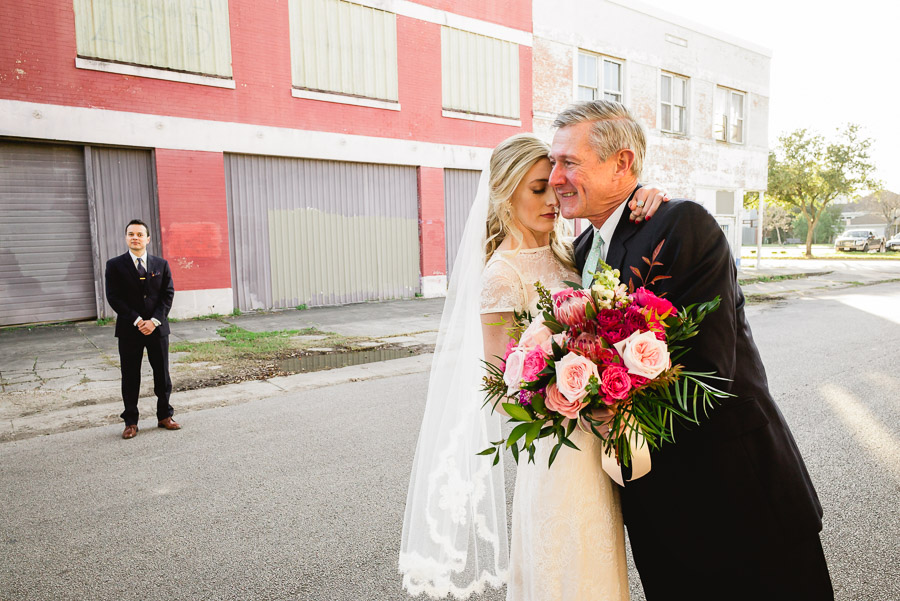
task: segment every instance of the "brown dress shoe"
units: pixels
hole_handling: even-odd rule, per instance
[[[158,427],[163,428],[169,430],[177,430],[181,428],[181,427],[178,423],[174,421],[172,417],[168,417],[158,422]]]
[[[135,437],[138,431],[138,426],[135,424],[131,425],[126,425],[122,435],[122,439],[130,439]]]

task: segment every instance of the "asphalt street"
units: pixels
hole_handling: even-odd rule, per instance
[[[184,428],[177,432],[144,428],[132,441],[121,441],[119,424],[62,433],[0,444],[0,601],[128,600],[403,600],[396,564],[407,483],[427,386],[426,372],[283,394],[242,404],[185,413],[179,419]],[[897,548],[900,541],[900,430],[896,349],[900,339],[900,282],[842,290],[750,307],[751,324],[768,370],[770,386],[796,437],[825,509],[823,541],[839,600],[900,600]],[[511,495],[515,467],[510,459],[505,467]],[[644,599],[638,583],[633,579],[632,600]],[[503,600],[502,589],[476,599]]]

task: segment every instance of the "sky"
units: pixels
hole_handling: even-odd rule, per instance
[[[738,2],[731,0],[641,0],[645,4],[738,37],[771,50],[770,110],[769,145],[774,148],[780,135],[804,127],[830,137],[836,129],[850,122],[860,124],[867,136],[873,139],[871,154],[877,175],[887,189],[900,193],[900,3],[895,0],[855,0],[851,2],[788,0],[757,0]]]

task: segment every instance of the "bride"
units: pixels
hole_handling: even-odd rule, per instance
[[[477,454],[502,437],[499,415],[483,404],[480,381],[485,372],[480,358],[499,364],[506,351],[514,311],[536,313],[536,280],[550,289],[564,287],[563,281],[581,281],[575,270],[565,221],[558,219],[558,200],[549,185],[549,146],[532,134],[518,134],[502,142],[491,154],[489,177],[483,176],[463,234],[446,299],[430,377],[428,395],[411,476],[403,527],[399,565],[404,588],[412,595],[462,598],[508,582],[508,601],[625,601],[629,599],[622,519],[616,487],[601,468],[599,440],[576,429],[571,438],[581,450],[561,449],[551,470],[547,467],[551,443],[539,440],[533,464],[523,454],[518,464],[513,504],[511,545],[507,545],[506,506],[502,464],[492,468],[492,460]],[[659,190],[640,188],[629,205],[634,221],[650,217],[665,197]]]

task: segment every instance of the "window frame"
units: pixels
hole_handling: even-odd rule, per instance
[[[690,78],[670,71],[660,70],[659,87],[659,110],[658,125],[661,132],[679,136],[688,136],[689,116],[689,110]],[[670,107],[670,127],[674,121],[675,108],[679,108],[683,109],[683,116],[681,120],[681,130],[677,130],[672,127],[666,128],[663,119],[663,106],[666,105]],[[683,105],[676,104],[674,98],[674,81],[679,81],[683,82]],[[663,98],[662,90],[663,82],[663,78],[670,78],[670,101],[666,102]]]
[[[579,48],[577,51],[576,66],[575,64],[576,76],[574,79],[574,96],[576,101],[582,100],[580,92],[581,88],[586,89],[594,90],[594,99],[602,98],[606,100],[606,93],[619,95],[619,99],[614,101],[624,104],[626,96],[625,90],[626,68],[626,62],[625,60]],[[596,74],[597,88],[581,85],[580,55],[590,56],[597,60],[597,70]],[[619,69],[620,86],[620,90],[613,90],[608,88],[605,76],[605,64],[606,62],[618,65]]]
[[[736,145],[745,145],[747,128],[747,101],[748,93],[740,90],[721,85],[717,85],[715,90],[713,120],[713,140],[720,142]],[[734,119],[734,100],[736,96],[741,98],[741,114],[738,119]],[[740,121],[740,141],[735,141],[732,130],[735,121]],[[716,107],[720,91],[726,94],[725,106],[718,106],[723,112],[717,112]],[[725,118],[722,127],[722,135],[717,135],[717,127],[716,120],[721,117]]]

